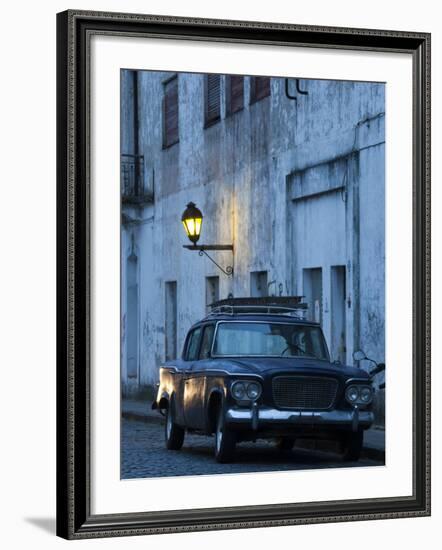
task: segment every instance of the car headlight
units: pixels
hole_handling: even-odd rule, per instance
[[[260,383],[252,381],[237,381],[232,384],[231,389],[232,396],[238,401],[253,401],[257,400],[260,396],[262,392],[262,388]]]
[[[256,382],[252,382],[247,385],[247,387],[246,392],[249,399],[254,400],[258,399],[261,394],[261,385]]]
[[[366,404],[370,403],[372,400],[373,395],[373,391],[371,387],[367,386],[365,386],[361,388],[360,393],[360,398],[363,403]]]
[[[373,391],[371,386],[361,385],[350,385],[345,392],[345,397],[348,402],[353,405],[367,405],[371,403],[373,396]]]
[[[359,390],[357,386],[349,386],[346,390],[345,394],[346,398],[349,403],[354,404],[358,401],[359,395]]]
[[[246,391],[245,384],[242,382],[235,382],[232,386],[231,391],[234,398],[238,400],[242,400],[244,399],[246,395]]]

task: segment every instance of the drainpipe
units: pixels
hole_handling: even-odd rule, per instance
[[[352,268],[353,272],[353,293],[351,306],[353,309],[353,351],[360,349],[361,345],[360,336],[360,271],[360,205],[359,182],[359,154],[355,152],[350,155],[349,159],[351,172],[351,183],[353,190],[352,212],[353,226]]]
[[[140,171],[139,160],[139,124],[138,101],[138,71],[133,71],[133,129],[134,151],[134,156],[135,168],[134,166],[135,175],[134,190],[135,196],[139,196],[139,186],[140,176],[139,169]]]

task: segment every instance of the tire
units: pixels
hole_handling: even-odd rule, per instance
[[[215,459],[220,463],[227,463],[231,461],[234,455],[236,443],[236,434],[231,430],[226,427],[222,407],[220,407],[218,411],[216,424],[215,437]]]
[[[363,431],[359,430],[358,432],[346,434],[342,437],[341,442],[342,457],[344,461],[358,461],[360,457],[363,446]]]
[[[184,442],[185,430],[174,422],[174,406],[172,401],[166,410],[165,432],[165,436],[166,448],[169,450],[180,450]]]
[[[288,437],[281,437],[277,442],[277,446],[278,450],[282,453],[287,453],[291,451],[292,450],[295,443],[295,439]]]

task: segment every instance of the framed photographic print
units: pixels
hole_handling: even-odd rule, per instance
[[[57,144],[58,211],[57,534],[68,539],[421,516],[430,514],[430,35],[418,33],[78,11],[58,13]]]

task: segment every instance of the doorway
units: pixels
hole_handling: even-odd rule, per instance
[[[305,300],[308,306],[307,313],[307,320],[308,320],[322,324],[322,304],[323,300],[322,285],[322,268],[310,268],[306,269],[303,269],[303,293],[305,297]]]
[[[211,309],[210,305],[218,301],[219,299],[219,276],[210,276],[206,278],[206,312],[209,313]]]
[[[268,296],[267,271],[255,271],[250,273],[250,297],[264,297]]]
[[[346,361],[346,270],[345,266],[332,266],[331,269],[331,353],[333,360],[338,360],[345,365]]]
[[[127,361],[126,366],[128,379],[136,379],[138,376],[138,292],[138,260],[136,254],[132,254],[128,257],[127,264],[127,287],[126,291],[127,317]]]
[[[165,357],[166,361],[176,359],[177,355],[177,281],[165,282]]]

